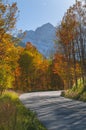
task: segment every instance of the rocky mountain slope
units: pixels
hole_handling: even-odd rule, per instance
[[[52,56],[55,51],[55,49],[56,47],[54,42],[56,38],[55,33],[56,28],[55,28],[52,24],[48,23],[43,25],[40,27],[39,27],[34,31],[32,30],[23,32],[25,33],[24,39],[23,37],[22,42],[23,44],[20,45],[24,46],[26,46],[24,45],[28,42],[31,42],[38,50],[38,51],[44,55],[45,57],[49,57]],[[23,34],[19,34],[19,37],[23,36],[21,35]]]

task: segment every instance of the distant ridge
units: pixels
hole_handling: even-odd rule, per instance
[[[55,33],[56,29],[52,24],[48,23],[47,23],[43,25],[42,26],[37,28],[35,31],[31,30],[28,31],[27,29],[24,33],[25,33],[25,35],[22,41],[21,46],[25,47],[23,46],[25,46],[27,42],[31,42],[38,50],[38,51],[44,55],[46,57],[50,57],[55,51],[55,45],[54,41],[56,38],[56,37]],[[22,35],[22,34],[23,33],[19,34],[19,37],[23,36]]]

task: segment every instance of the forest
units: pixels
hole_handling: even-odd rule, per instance
[[[47,59],[40,54],[36,48],[28,41],[25,48],[19,46],[19,43],[20,39],[16,38],[12,35],[12,31],[14,31],[17,20],[18,10],[17,5],[16,3],[12,3],[12,5],[8,4],[5,4],[2,0],[0,3],[0,91],[1,93],[6,89],[20,90],[25,92],[34,91],[56,90],[62,90],[71,88],[75,85],[77,89],[78,83],[79,82],[81,82],[85,87],[86,81],[86,3],[84,2],[77,1],[74,5],[69,8],[62,19],[61,23],[57,26],[56,31],[56,35],[57,39],[55,39],[56,44],[58,44],[58,48],[56,52],[52,58]]]
[[[62,90],[62,96],[63,96],[80,100],[86,101],[86,2],[85,0],[81,1],[76,0],[75,4],[70,7],[69,8],[64,15],[61,22],[57,25],[56,30],[56,36],[55,43],[59,45],[54,55],[48,58],[46,58],[41,54],[39,52],[36,48],[31,42],[27,42],[25,47],[22,47],[18,44],[20,44],[21,39],[15,37],[17,19],[19,15],[19,11],[17,5],[18,4],[14,2],[11,4],[6,1],[0,0],[0,130],[46,130],[39,121],[36,117],[36,114],[26,109],[19,100],[19,97],[20,93],[28,92],[49,91],[58,90]],[[18,95],[15,94],[16,91]]]

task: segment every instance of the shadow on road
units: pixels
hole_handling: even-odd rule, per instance
[[[55,93],[55,95],[50,93],[46,95],[47,94],[41,96],[41,94],[37,96],[37,93],[34,97],[34,93],[32,94],[33,96],[29,96],[31,95],[27,94],[26,98],[23,94],[20,99],[26,107],[32,110],[37,113],[37,115],[40,120],[48,129],[49,130],[86,130],[86,103],[81,102],[68,99],[61,97],[57,94],[57,96]]]

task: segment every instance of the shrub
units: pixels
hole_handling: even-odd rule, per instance
[[[61,95],[69,98],[80,100],[85,101],[86,101],[86,85],[83,85],[82,80],[78,79],[78,84],[77,88],[74,84],[72,88],[66,91],[63,91],[65,92]]]
[[[17,93],[9,92],[11,93],[7,92],[3,94],[0,98],[0,130],[46,130],[39,121],[36,116],[36,114],[25,108],[19,100],[17,95],[15,94]]]

